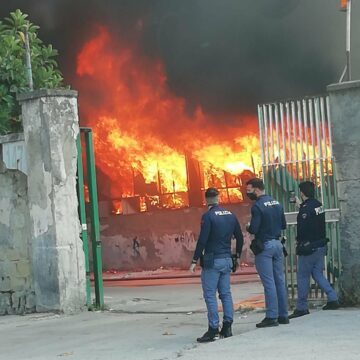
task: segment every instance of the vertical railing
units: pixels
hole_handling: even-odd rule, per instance
[[[82,231],[81,235],[84,245],[84,250],[86,258],[86,267],[87,279],[86,283],[87,289],[87,301],[91,303],[90,277],[89,266],[89,252],[87,240],[88,236],[87,229],[87,222],[85,202],[82,156],[82,151],[81,134],[84,135],[87,178],[87,183],[89,194],[90,224],[90,238],[92,246],[93,265],[95,296],[95,304],[96,308],[101,309],[104,307],[104,294],[103,287],[102,264],[100,229],[98,204],[95,161],[93,145],[92,130],[91,128],[80,128],[80,134],[77,140],[78,152],[78,180],[79,208],[80,218],[82,225]]]
[[[83,244],[83,248],[85,257],[86,285],[86,296],[87,306],[90,307],[91,305],[91,285],[89,263],[89,250],[88,243],[87,224],[85,203],[84,182],[82,155],[81,136],[80,138],[80,134],[77,138],[77,149],[78,153],[77,162],[77,188],[79,204],[79,215],[81,226],[81,231],[80,236],[82,240]]]
[[[301,181],[310,180],[316,184],[316,195],[322,202],[327,211],[338,210],[334,162],[332,154],[331,128],[328,97],[313,97],[305,99],[284,101],[274,103],[258,105],[258,113],[261,149],[263,165],[263,176],[266,187],[266,191],[278,199],[284,206],[286,213],[293,216],[286,232],[288,239],[287,245],[289,254],[286,260],[287,278],[287,284],[292,298],[296,297],[296,258],[295,249],[296,227],[296,210],[295,205],[289,202],[290,191],[294,191],[299,196],[298,186]],[[338,278],[340,269],[340,253],[338,223],[337,219],[327,215],[327,234],[330,239],[327,260],[327,274],[330,281],[335,284]],[[318,290],[315,286],[315,296]]]

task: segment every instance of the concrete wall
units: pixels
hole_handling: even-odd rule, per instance
[[[30,233],[32,240],[32,249],[34,284],[36,296],[36,311],[56,311],[71,313],[83,309],[86,303],[85,280],[85,261],[80,236],[80,225],[78,217],[78,205],[76,187],[77,157],[76,139],[79,133],[77,102],[77,92],[68,90],[41,90],[19,95],[18,99],[21,103],[27,157],[28,173],[28,198],[30,217]]]
[[[150,270],[162,267],[182,268],[186,269],[190,264],[200,230],[200,220],[205,208],[191,208],[168,211],[153,212],[121,216],[123,215],[113,215],[105,219],[101,219],[101,232],[103,264],[105,270],[113,269],[122,270]],[[243,250],[242,261],[253,263],[253,256],[249,250],[250,235],[245,232],[245,224],[249,221],[250,209],[250,204],[225,206],[237,215],[242,227],[246,244]]]
[[[27,204],[27,181],[25,173],[15,170],[8,170],[0,159],[0,315],[9,314],[21,314],[25,312],[31,312],[35,310],[35,297],[31,267],[30,227],[29,220],[29,212]]]
[[[337,173],[338,189],[338,195],[341,213],[340,230],[342,273],[339,281],[342,302],[349,305],[360,304],[360,186],[360,81],[331,85],[328,88],[330,99],[330,110],[332,125],[333,153],[334,152]]]

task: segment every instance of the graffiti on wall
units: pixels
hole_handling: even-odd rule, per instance
[[[178,243],[184,246],[187,250],[192,251],[195,249],[196,243],[196,236],[191,230],[187,230],[183,232],[184,233],[174,235],[173,241],[176,243]]]
[[[139,252],[140,244],[138,240],[138,238],[136,235],[133,239],[132,246],[133,252],[133,256],[138,257],[140,256],[140,250]]]
[[[190,230],[186,230],[176,234],[165,234],[161,236],[157,236],[150,234],[146,237],[135,234],[130,237],[117,236],[113,237],[103,237],[103,251],[104,263],[106,268],[140,268],[157,268],[162,266],[177,267],[183,268],[187,267],[195,249],[198,237],[198,234]],[[244,245],[242,253],[242,261],[251,265],[254,261],[253,255],[249,249],[249,244],[252,238],[248,233],[244,233]],[[235,240],[232,244],[233,251],[235,251]]]

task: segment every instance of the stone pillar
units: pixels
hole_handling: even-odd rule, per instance
[[[76,187],[77,157],[76,138],[79,132],[77,101],[77,92],[68,90],[41,90],[19,95],[18,99],[21,104],[28,165],[28,190],[31,231],[34,285],[36,298],[36,311],[58,311],[66,313],[72,313],[83,309],[86,303],[85,272],[85,261],[80,236],[80,225],[78,215],[78,203]]]
[[[329,85],[327,89],[330,97],[330,110],[332,125],[333,152],[334,154],[337,173],[337,183],[339,203],[341,213],[340,230],[342,272],[339,284],[341,301],[348,305],[356,305],[360,304],[360,81],[353,81],[344,83]]]

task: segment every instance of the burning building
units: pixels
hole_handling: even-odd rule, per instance
[[[113,38],[107,28],[98,26],[97,33],[80,50],[77,57],[77,86],[81,94],[81,112],[85,115],[86,125],[93,128],[95,153],[98,172],[98,191],[101,204],[102,224],[108,229],[103,231],[104,263],[108,268],[123,268],[125,263],[125,268],[150,268],[165,265],[186,266],[196,241],[206,188],[213,186],[220,190],[220,201],[224,204],[238,204],[244,201],[245,181],[259,173],[261,168],[259,143],[256,121],[251,115],[238,115],[232,122],[224,121],[224,116],[206,115],[200,105],[191,111],[187,111],[185,99],[173,94],[168,88],[164,66],[159,59],[144,57],[137,47],[137,42],[123,43],[120,37]],[[125,261],[112,258],[117,249],[106,250],[110,243],[116,242],[118,248],[127,248]],[[180,245],[176,261],[169,253],[174,253],[173,243]],[[164,230],[164,223],[169,223],[171,217],[174,225]],[[179,211],[170,215],[169,211],[187,209],[187,213]],[[152,213],[151,218],[142,216],[141,213]],[[149,256],[149,243],[153,249],[154,254]],[[186,251],[180,251],[187,240]],[[172,261],[163,261],[165,256]],[[129,218],[125,215],[138,215]],[[143,255],[140,247],[145,248]],[[186,219],[190,213],[191,220]]]
[[[242,187],[247,178],[261,172],[260,147],[256,116],[256,103],[323,91],[326,84],[337,80],[341,59],[342,36],[338,29],[342,28],[335,5],[330,6],[328,0],[314,2],[294,0],[283,1],[193,0],[112,0],[100,1],[40,0],[35,3],[24,0],[14,0],[0,4],[0,14],[5,16],[17,6],[30,15],[30,19],[41,26],[41,37],[59,50],[60,62],[66,81],[79,91],[79,108],[81,125],[93,128],[98,181],[98,193],[102,211],[102,239],[105,267],[126,269],[159,267],[164,265],[187,266],[199,229],[199,222],[203,207],[203,192],[209,185],[220,188],[222,202],[236,212],[243,225],[247,220],[250,206],[244,199]],[[327,19],[328,27],[317,26],[323,18]]]
[[[259,141],[257,134],[256,120],[248,116],[240,116],[230,125],[225,125],[220,116],[218,121],[209,118],[199,105],[192,113],[187,112],[184,99],[172,94],[168,88],[163,64],[158,59],[144,58],[136,48],[136,44],[122,44],[120,38],[113,39],[106,28],[99,26],[97,35],[86,43],[79,53],[77,59],[77,73],[79,77],[79,88],[82,95],[81,109],[87,119],[87,126],[93,127],[97,166],[99,170],[99,185],[100,198],[112,201],[112,212],[116,214],[126,214],[161,209],[172,209],[203,205],[203,190],[211,185],[220,189],[222,203],[237,203],[243,200],[243,195],[239,189],[247,177],[260,171]],[[248,121],[248,127],[244,128],[243,123]]]

